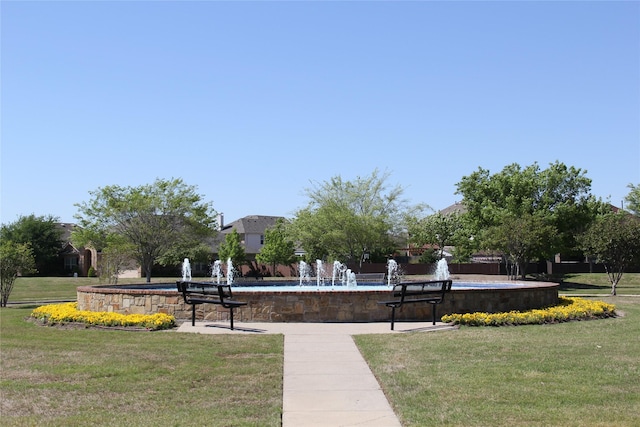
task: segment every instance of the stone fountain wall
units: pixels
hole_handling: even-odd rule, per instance
[[[355,290],[323,291],[302,288],[298,291],[234,292],[234,299],[248,302],[247,306],[236,309],[235,320],[250,322],[360,322],[389,321],[391,310],[378,302],[390,299],[390,290],[360,291]],[[536,282],[525,288],[497,289],[475,289],[453,290],[437,308],[437,321],[443,314],[478,312],[497,312],[541,308],[558,304],[558,284]],[[166,313],[174,316],[179,320],[191,319],[191,306],[185,304],[178,291],[158,290],[125,289],[116,287],[98,287],[84,286],[77,289],[79,310],[115,312],[126,314],[136,313],[141,314]],[[431,304],[409,304],[396,311],[397,320],[431,321]],[[197,320],[220,321],[228,320],[228,310],[213,304],[196,305],[196,316]]]

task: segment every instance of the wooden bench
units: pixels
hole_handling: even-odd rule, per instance
[[[419,303],[428,303],[432,305],[432,321],[435,326],[436,322],[436,305],[442,303],[446,294],[451,290],[452,280],[435,280],[437,281],[413,282],[407,282],[394,285],[392,292],[392,296],[393,300],[385,301],[380,301],[379,304],[383,304],[392,309],[391,318],[391,330],[394,330],[395,316],[396,308],[401,308],[404,304]]]
[[[233,309],[246,305],[248,303],[234,300],[232,294],[230,285],[219,285],[207,283],[198,283],[181,281],[177,281],[177,285],[178,291],[182,294],[185,304],[192,305],[192,326],[195,326],[196,309],[196,305],[201,304],[213,304],[220,305],[225,308],[229,309],[230,315],[230,329],[234,330],[234,320]]]

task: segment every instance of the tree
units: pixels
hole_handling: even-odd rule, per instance
[[[612,287],[611,294],[616,295],[616,288],[626,268],[631,265],[640,262],[640,219],[627,213],[610,213],[598,217],[594,223],[583,233],[579,237],[579,241],[585,253],[595,258],[597,263],[603,263]]]
[[[596,199],[590,194],[591,180],[587,178],[584,171],[556,162],[542,171],[536,163],[523,169],[517,164],[508,165],[499,173],[490,175],[488,170],[480,168],[469,176],[464,177],[457,185],[457,193],[463,196],[462,204],[467,208],[466,218],[474,233],[473,243],[482,246],[491,241],[487,232],[500,225],[509,217],[518,217],[529,215],[544,218],[545,224],[555,228],[557,233],[547,243],[547,248],[536,256],[542,258],[548,253],[567,253],[575,251],[577,247],[575,235],[583,231],[593,220],[597,214],[604,212],[607,208],[606,204]]]
[[[25,243],[16,243],[5,238],[4,233],[0,241],[0,307],[6,307],[10,295],[16,279],[20,275],[26,275],[35,272],[35,258],[29,245]]]
[[[438,259],[443,258],[444,250],[445,246],[453,245],[461,234],[463,229],[460,214],[455,212],[450,214],[445,214],[438,212],[434,214],[423,218],[409,218],[407,226],[410,242],[420,247],[427,245],[435,245],[438,249]]]
[[[226,234],[224,242],[220,243],[218,250],[218,255],[221,260],[225,260],[231,259],[233,266],[240,266],[246,262],[246,255],[244,249],[241,244],[240,236],[235,228],[231,231],[233,232]],[[226,275],[230,275],[228,271]]]
[[[345,181],[339,176],[333,177],[328,181],[306,189],[309,202],[307,206],[297,212],[290,226],[290,232],[294,240],[302,246],[311,260],[331,258],[344,262],[357,262],[361,265],[367,253],[390,247],[397,247],[397,241],[402,229],[402,213],[421,207],[410,208],[402,198],[403,190],[399,185],[388,189],[386,183],[389,176],[387,173],[380,175],[376,169],[369,177],[362,178],[358,177],[355,181]]]
[[[293,264],[296,260],[294,243],[287,236],[285,228],[285,224],[283,219],[278,219],[276,223],[272,228],[265,230],[265,240],[264,245],[256,256],[256,260],[261,263],[271,265],[274,277],[276,274],[276,267],[278,264],[289,265]]]
[[[154,264],[168,265],[180,263],[182,259],[201,252],[206,238],[215,235],[215,214],[210,203],[204,203],[194,187],[187,185],[180,179],[163,180],[158,178],[153,184],[135,187],[107,186],[91,192],[92,200],[77,205],[80,213],[76,216],[80,229],[73,235],[74,241],[91,243],[98,249],[102,249],[99,245],[108,242],[119,245],[121,250],[126,246],[145,274],[147,283],[151,281],[151,271]]]
[[[627,202],[627,209],[631,212],[637,216],[640,216],[640,184],[636,186],[629,184],[627,188],[630,188],[630,193],[624,198]]]
[[[529,262],[540,257],[551,257],[553,253],[547,243],[555,235],[556,231],[554,227],[546,223],[546,219],[538,215],[525,214],[518,217],[513,216],[505,218],[501,224],[490,228],[488,234],[488,245],[500,251],[505,255],[510,278],[515,279],[519,274],[524,281],[526,275],[526,267]],[[509,268],[511,265],[514,269]]]
[[[46,216],[36,216],[32,214],[27,216],[20,216],[17,221],[3,226],[1,232],[5,239],[9,240],[16,243],[28,244],[32,251],[35,262],[35,267],[39,274],[44,275],[49,275],[53,273],[57,273],[60,269],[59,262],[59,254],[62,248],[63,242],[61,239],[62,232],[58,225],[58,218],[50,215]]]
[[[99,276],[101,280],[106,280],[111,284],[117,284],[119,275],[127,268],[131,267],[132,261],[135,257],[135,247],[121,235],[111,234],[108,237],[104,245],[102,245],[102,255],[100,263]]]

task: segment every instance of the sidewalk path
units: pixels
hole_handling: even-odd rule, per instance
[[[283,427],[347,427],[351,426],[374,427],[400,427],[401,425],[374,376],[352,339],[352,335],[376,333],[401,333],[453,329],[454,327],[439,323],[434,326],[429,322],[396,323],[396,330],[391,332],[389,322],[364,323],[236,323],[232,332],[226,322],[196,322],[196,327],[187,322],[179,327],[178,332],[188,332],[208,334],[284,334],[283,423]]]

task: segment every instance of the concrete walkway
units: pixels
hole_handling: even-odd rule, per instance
[[[225,322],[196,322],[196,327],[187,322],[179,327],[178,332],[187,332],[209,334],[284,334],[283,423],[283,427],[331,427],[336,426],[397,427],[401,425],[374,376],[352,339],[352,335],[369,334],[420,332],[453,329],[454,327],[439,323],[434,326],[429,322],[396,323],[395,331],[391,331],[388,323],[235,323],[233,332]]]

